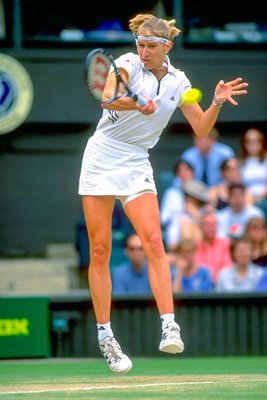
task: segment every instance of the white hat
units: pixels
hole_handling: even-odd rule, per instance
[[[189,196],[194,198],[204,203],[208,203],[210,200],[208,194],[208,186],[201,181],[193,179],[184,183],[182,187],[184,193]]]

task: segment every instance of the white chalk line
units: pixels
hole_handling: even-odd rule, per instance
[[[1,395],[16,394],[30,394],[62,392],[67,392],[90,391],[100,391],[102,390],[107,391],[111,389],[147,388],[151,387],[174,386],[197,385],[219,384],[226,383],[220,380],[216,381],[203,381],[181,382],[175,382],[140,384],[128,384],[99,386],[95,386],[73,387],[69,388],[67,387],[51,389],[51,388],[44,389],[26,390],[14,391],[10,391],[0,392],[0,397]],[[266,382],[267,384],[267,379],[250,379],[250,383],[253,382]],[[227,380],[227,384],[232,383],[241,383],[245,380]]]

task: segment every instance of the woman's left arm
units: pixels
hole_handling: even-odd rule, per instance
[[[183,114],[191,126],[197,136],[207,136],[215,124],[222,106],[225,101],[229,101],[232,105],[237,106],[238,104],[236,100],[231,96],[238,96],[247,94],[246,88],[248,87],[248,83],[242,82],[242,78],[238,78],[226,83],[222,80],[217,84],[215,89],[214,96],[211,104],[207,110],[203,111],[201,107],[197,102],[190,104],[184,103],[180,108]]]

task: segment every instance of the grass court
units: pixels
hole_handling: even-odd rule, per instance
[[[133,358],[133,368],[129,373],[122,375],[115,374],[109,370],[107,364],[102,358],[74,359],[60,359],[56,358],[32,360],[2,360],[0,364],[0,400],[58,400],[62,399],[119,400],[133,399],[148,400],[152,399],[207,400],[254,400],[267,399],[267,357],[223,357],[188,358],[177,356],[164,356],[156,358]]]

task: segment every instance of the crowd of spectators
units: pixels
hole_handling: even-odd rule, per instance
[[[193,145],[183,152],[173,168],[174,175],[172,183],[164,190],[160,200],[160,207],[162,230],[171,270],[174,293],[185,292],[230,292],[267,291],[267,148],[264,133],[256,127],[247,129],[240,138],[239,153],[227,145],[220,142],[218,129],[214,128],[208,137],[202,138],[194,136]],[[125,236],[123,250],[126,261],[112,268],[112,285],[114,294],[150,294],[149,269],[141,241],[132,228]],[[127,218],[120,215],[120,219]]]

